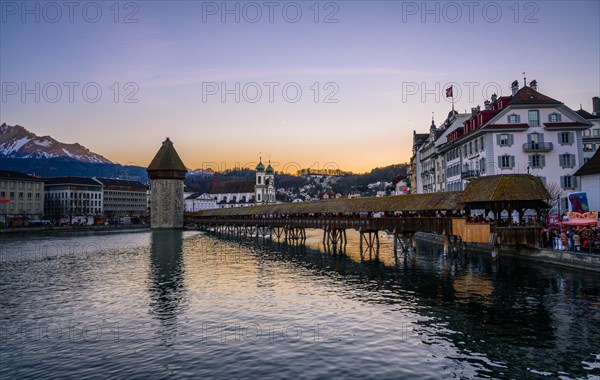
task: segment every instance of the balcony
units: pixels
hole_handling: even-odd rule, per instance
[[[464,179],[476,178],[480,176],[480,172],[477,170],[466,170],[461,173],[461,178]]]
[[[552,150],[554,145],[550,142],[542,142],[536,143],[532,142],[530,143],[524,143],[523,146],[523,151],[526,152],[548,152]]]

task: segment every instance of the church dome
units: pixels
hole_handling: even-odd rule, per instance
[[[266,173],[269,174],[273,174],[274,170],[272,166],[271,167],[270,162],[266,169]]]
[[[256,170],[259,171],[264,171],[265,169],[264,165],[261,160],[256,167]]]

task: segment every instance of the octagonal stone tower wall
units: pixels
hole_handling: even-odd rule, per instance
[[[148,175],[151,180],[150,217],[150,225],[152,229],[179,229],[183,228],[184,206],[183,196],[184,188],[184,181],[187,169],[180,158],[175,149],[172,143],[168,137],[164,142],[147,169]]]

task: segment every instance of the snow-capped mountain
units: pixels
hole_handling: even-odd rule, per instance
[[[102,156],[91,151],[85,147],[77,143],[69,144],[62,143],[49,136],[38,136],[19,125],[11,126],[4,123],[0,126],[0,157],[4,156],[12,158],[43,158],[66,157],[82,162],[99,163],[111,163],[111,161]]]

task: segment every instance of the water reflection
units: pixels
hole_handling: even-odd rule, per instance
[[[158,319],[162,327],[159,331],[163,344],[170,345],[173,341],[177,331],[177,318],[182,312],[185,296],[183,250],[183,241],[182,230],[160,230],[151,232],[151,263],[150,279],[151,311],[153,316]]]
[[[555,374],[564,370],[580,376],[586,373],[582,364],[600,352],[595,340],[600,334],[598,312],[600,304],[598,280],[593,273],[566,270],[548,265],[532,265],[508,257],[494,263],[489,256],[475,253],[445,257],[437,245],[419,244],[415,252],[399,255],[398,260],[394,260],[389,242],[383,239],[380,255],[369,257],[356,249],[357,243],[335,251],[318,241],[315,233],[307,232],[308,237],[304,248],[284,243],[273,244],[272,250],[261,250],[262,255],[310,269],[344,284],[344,294],[351,298],[359,294],[362,302],[374,304],[393,304],[420,316],[412,323],[410,335],[428,345],[442,345],[445,341],[457,350],[452,359],[465,364],[482,365],[481,376],[531,376],[535,368],[547,370]]]

